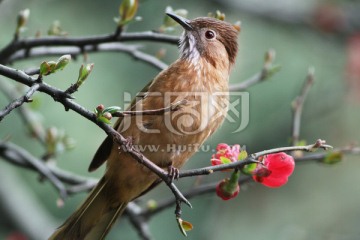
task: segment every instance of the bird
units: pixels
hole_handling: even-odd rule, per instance
[[[166,69],[162,71],[140,91],[128,107],[128,111],[140,111],[166,108],[179,101],[187,101],[179,109],[155,115],[133,115],[120,117],[113,127],[131,142],[145,156],[158,166],[163,169],[173,173],[184,165],[187,161],[200,147],[220,126],[223,122],[227,113],[229,102],[229,77],[238,52],[238,29],[228,22],[209,17],[200,17],[190,20],[174,13],[166,13],[184,29],[179,41],[179,58]],[[158,176],[137,161],[110,137],[106,137],[96,152],[89,167],[89,171],[93,171],[106,162],[107,166],[104,174],[82,205],[50,236],[49,240],[77,240],[81,239],[90,240],[104,239],[113,225],[126,208],[127,204],[152,189],[161,182]]]

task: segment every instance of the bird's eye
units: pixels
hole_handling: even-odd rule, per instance
[[[215,38],[216,35],[214,31],[210,30],[208,30],[205,32],[205,36],[207,39],[211,39]]]

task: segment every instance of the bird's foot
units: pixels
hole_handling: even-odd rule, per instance
[[[131,136],[127,136],[129,137],[126,137],[126,141],[125,145],[126,149],[130,150],[129,151],[133,149],[133,138]]]
[[[179,169],[174,167],[175,166],[169,165],[168,168],[168,175],[171,179],[172,181],[180,179],[179,178]]]

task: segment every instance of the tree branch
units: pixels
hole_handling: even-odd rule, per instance
[[[103,43],[96,45],[87,45],[81,48],[76,46],[72,46],[44,47],[35,47],[28,50],[23,49],[16,52],[10,57],[8,61],[12,62],[24,59],[39,57],[52,56],[58,56],[68,54],[72,55],[74,58],[79,55],[84,53],[111,52],[118,52],[125,53],[131,56],[136,60],[140,60],[160,70],[167,68],[167,64],[166,64],[157,58],[151,55],[145,53],[139,50],[143,46],[137,45],[129,45],[115,42],[113,43]]]
[[[19,107],[26,102],[31,102],[31,97],[38,89],[40,87],[39,84],[36,84],[29,88],[29,90],[21,97],[16,99],[8,104],[4,109],[0,111],[0,121],[13,110]]]
[[[29,162],[27,163],[33,167],[31,168],[33,168],[52,183],[55,188],[58,189],[61,198],[64,199],[68,196],[67,195],[66,189],[62,182],[51,172],[44,162],[40,161],[27,152],[10,143],[2,142],[4,143],[0,143],[0,150],[5,158],[10,158],[14,157],[18,159],[22,159],[24,161]],[[13,155],[16,154],[15,156]]]
[[[77,37],[71,37],[49,36],[44,37],[40,38],[31,38],[23,39],[16,41],[10,43],[0,51],[0,64],[8,63],[11,58],[11,56],[20,50],[25,50],[25,53],[29,51],[31,48],[49,46],[76,46],[83,50],[87,45],[94,46],[104,43],[124,42],[129,41],[152,41],[173,44],[177,44],[179,40],[179,37],[149,31],[145,32],[123,33],[121,35],[111,34],[99,35],[95,36]]]
[[[160,200],[157,204],[155,208],[144,208],[139,214],[147,219],[152,217],[166,209],[173,206],[176,202],[175,198],[169,198]],[[188,190],[183,193],[187,199],[191,199],[195,197],[210,193],[214,193],[219,182],[214,182],[203,184],[192,188]],[[316,161],[321,162],[327,157],[328,153],[326,152],[319,153],[313,153],[300,157],[294,157],[296,164],[301,163],[312,162]],[[338,149],[335,149],[332,151],[347,154],[360,154],[360,148],[351,146]],[[279,151],[283,151],[284,148],[280,148],[259,152],[252,155],[259,157],[267,154],[274,153]],[[239,185],[246,184],[252,180],[252,176],[246,176],[240,177],[239,181]],[[313,144],[301,149],[307,151],[312,151],[315,144]],[[188,177],[187,173],[190,173],[194,170],[182,171],[183,172],[179,174],[184,177]],[[240,162],[236,162],[238,164],[234,163],[232,169],[240,166]],[[287,147],[285,151],[294,151],[293,147]],[[218,170],[213,169],[216,171],[225,170],[226,168]],[[316,142],[315,145],[319,146]],[[298,147],[295,147],[298,151]],[[208,168],[213,168],[212,166]],[[196,170],[200,169],[195,169]]]
[[[24,124],[24,126],[28,126],[28,128],[30,131],[31,136],[35,137],[40,143],[44,145],[45,144],[44,137],[45,131],[43,127],[39,121],[34,121],[32,113],[30,112],[28,108],[24,106],[21,106],[18,108],[18,112]],[[4,79],[0,79],[0,89],[10,101],[18,97],[18,92],[13,88],[11,88],[8,83],[2,80]]]
[[[166,172],[144,156],[141,152],[132,147],[128,140],[110,126],[102,122],[97,121],[95,114],[87,110],[83,107],[70,99],[72,95],[69,95],[60,90],[53,87],[43,82],[37,83],[40,85],[38,90],[47,94],[51,96],[55,101],[59,102],[64,106],[66,110],[70,109],[76,112],[87,119],[91,121],[97,125],[102,129],[113,139],[115,143],[126,147],[127,153],[131,155],[134,159],[148,168],[154,173],[160,177],[168,186],[178,200],[185,203],[191,207],[191,204],[183,196]],[[22,71],[17,70],[1,65],[0,66],[0,74],[26,85],[31,86],[37,82],[36,80],[26,74]]]
[[[170,105],[170,106],[159,109],[148,110],[138,111],[121,111],[113,113],[112,116],[119,117],[129,116],[144,115],[162,115],[168,112],[180,110],[182,106],[187,104],[188,100],[184,99],[171,104]]]
[[[186,177],[201,175],[205,175],[210,174],[214,172],[230,169],[238,169],[252,163],[257,163],[257,159],[262,156],[274,153],[281,152],[286,152],[298,150],[310,152],[315,150],[319,148],[323,148],[325,150],[332,148],[332,146],[325,144],[325,141],[319,139],[313,144],[305,146],[296,146],[276,148],[255,153],[250,155],[245,159],[241,161],[233,162],[228,164],[224,164],[196,169],[183,171],[179,173],[179,178]]]
[[[98,180],[93,178],[86,177],[82,177],[72,173],[59,169],[54,164],[46,163],[46,167],[62,182],[71,185],[66,190],[68,194],[72,194],[91,191],[93,187],[97,184]],[[27,153],[22,155],[17,151],[26,152],[26,150],[19,147],[10,147],[14,144],[8,144],[0,143],[0,156],[8,162],[33,171],[39,172],[37,168],[30,164],[28,158],[36,158],[29,153]],[[232,164],[214,166],[184,171],[180,173],[180,177],[188,177],[198,175],[205,175],[215,171],[219,171],[231,168],[238,168],[244,165],[246,160]],[[176,199],[172,197],[158,202],[156,209],[143,209],[140,211],[133,209],[136,205],[130,205],[133,216],[137,214],[144,217],[146,219],[155,215],[165,209],[172,206],[176,203]],[[312,151],[316,148],[321,147],[329,147],[325,144],[320,146],[321,142],[312,145],[281,148],[274,149],[263,151],[249,155],[252,156],[259,157],[268,154],[286,150],[287,151],[299,150]],[[215,191],[215,188],[218,182],[214,182],[201,185],[193,188],[183,193],[184,197],[190,199],[194,197]],[[296,157],[295,160],[297,163],[318,161],[320,162],[327,157],[328,153],[325,152],[321,153],[313,153],[300,157]],[[333,150],[334,152],[338,152],[346,154],[360,154],[360,148],[357,147],[351,146]],[[245,176],[238,181],[240,185],[245,183],[252,179],[251,176]],[[254,162],[250,156],[250,162]],[[41,161],[39,158],[37,161]]]
[[[234,84],[229,85],[229,91],[241,91],[245,90],[250,87],[269,78],[274,74],[280,70],[280,66],[276,65],[274,67],[273,63],[275,59],[275,52],[272,48],[265,53],[265,58],[263,67],[259,73],[257,73],[251,77],[242,82]]]
[[[151,240],[152,238],[150,230],[149,231],[148,219],[140,214],[142,210],[141,208],[132,202],[130,202],[127,207],[125,213],[128,216],[130,221],[137,231],[142,240]]]
[[[301,117],[304,103],[308,94],[308,93],[314,82],[314,69],[310,68],[303,87],[299,96],[296,97],[292,104],[293,116],[292,137],[292,145],[297,145],[299,141],[301,124]]]

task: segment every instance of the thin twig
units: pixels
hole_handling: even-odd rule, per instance
[[[30,131],[31,136],[36,138],[40,143],[44,145],[45,143],[44,138],[45,132],[44,128],[41,124],[40,121],[34,121],[34,119],[33,115],[29,109],[25,106],[22,106],[18,108],[18,112],[24,124],[24,126],[27,126]],[[10,101],[18,97],[18,91],[14,88],[10,86],[11,85],[6,82],[2,80],[4,79],[0,79],[0,89]]]
[[[127,207],[125,212],[127,216],[128,216],[130,221],[137,231],[142,240],[151,240],[152,238],[148,223],[148,218],[147,220],[145,216],[141,216],[141,213],[142,209],[134,203],[130,202]]]
[[[39,84],[34,84],[34,85],[30,87],[28,91],[22,97],[18,98],[11,102],[1,111],[0,112],[0,123],[4,117],[10,113],[10,112],[19,107],[26,102],[31,102],[31,96],[37,91],[40,86]]]
[[[132,147],[128,140],[115,130],[111,127],[102,122],[93,121],[92,119],[93,117],[89,118],[85,114],[85,112],[79,112],[77,108],[71,108],[72,106],[68,108],[70,108],[76,111],[95,123],[99,126],[110,136],[111,136],[114,142],[122,146],[125,146],[127,150],[127,153],[131,155],[134,159],[145,166],[158,176],[163,181],[164,181],[173,193],[176,198],[179,202],[183,202],[190,207],[192,207],[190,203],[182,194],[173,182],[171,178],[169,177],[168,173],[159,167],[154,163],[144,156],[141,152],[136,149]],[[86,111],[88,110],[83,109]]]
[[[125,53],[131,56],[136,60],[139,60],[148,64],[160,70],[167,68],[167,64],[166,64],[157,58],[139,50],[143,46],[137,45],[131,45],[120,43],[113,42],[115,43],[104,43],[96,45],[87,45],[83,47],[71,46],[42,47],[35,47],[28,51],[26,50],[20,50],[16,52],[9,58],[9,62],[12,62],[24,59],[33,58],[53,56],[59,56],[69,54],[74,58],[79,55],[85,53],[83,52],[89,53],[112,52],[116,52]],[[32,74],[27,73],[31,76]]]
[[[333,147],[324,143],[327,143],[323,140],[319,139],[313,144],[312,144],[305,146],[299,146],[283,147],[269,150],[265,150],[251,155],[252,157],[256,159],[262,156],[269,154],[280,152],[287,152],[300,150],[301,151],[312,152],[320,148],[324,149],[325,150],[332,149]]]
[[[173,198],[166,198],[168,199],[163,199],[158,202],[157,203],[155,208],[145,208],[138,214],[142,216],[143,216],[147,219],[152,217],[166,209],[173,206],[174,205],[176,200]],[[209,193],[214,193],[217,186],[219,182],[217,181],[200,185],[192,188],[184,192],[184,196],[188,199],[191,199],[197,196],[200,196]],[[239,184],[242,185],[250,181],[253,178],[250,176],[244,176],[239,179]]]
[[[55,188],[58,189],[61,198],[64,199],[68,196],[67,195],[66,189],[64,185],[49,169],[44,162],[40,161],[23,149],[17,148],[17,146],[13,144],[7,142],[4,142],[0,143],[0,150],[2,153],[2,155],[8,155],[7,158],[11,158],[12,156],[7,154],[12,154],[16,153],[17,154],[17,158],[20,158],[27,162],[38,172],[52,183]],[[11,150],[10,152],[7,150]]]
[[[301,124],[301,117],[304,103],[308,94],[308,93],[312,86],[314,82],[314,68],[309,68],[307,76],[305,82],[299,96],[296,97],[292,104],[293,114],[292,138],[292,145],[297,145],[299,141]]]
[[[182,106],[187,104],[188,101],[186,99],[182,99],[184,100],[181,100],[171,104],[170,106],[163,108],[150,110],[136,111],[121,111],[113,113],[112,116],[117,117],[131,116],[142,115],[162,115],[168,112],[180,110]]]
[[[40,159],[32,155],[24,149],[20,147],[10,143],[0,143],[0,156],[5,160],[10,163],[18,166],[24,168],[41,173],[37,167],[34,166],[38,165],[42,165],[43,168],[47,168],[54,176],[64,184],[73,185],[66,189],[66,194],[73,194],[83,192],[87,192],[91,190],[97,185],[98,179],[87,177],[83,177],[78,175],[58,168],[55,164],[49,163],[45,163]],[[32,163],[36,162],[36,164],[30,164]]]
[[[148,31],[146,32],[123,33],[119,36],[115,36],[114,34],[107,34],[94,36],[78,37],[49,36],[38,38],[32,38],[22,39],[15,42],[10,43],[0,51],[0,63],[8,63],[11,58],[13,54],[20,50],[24,50],[28,51],[33,48],[43,46],[76,46],[82,48],[88,45],[97,45],[103,43],[121,42],[132,41],[154,41],[160,43],[160,42],[172,44],[178,44],[179,37]]]
[[[229,87],[229,91],[243,91],[256,84],[264,80],[264,75],[261,73],[263,72],[260,72],[253,75],[253,76],[247,79],[242,82],[234,84],[231,84]]]
[[[272,48],[265,53],[265,59],[263,67],[259,73],[257,73],[251,77],[242,82],[234,84],[229,85],[229,91],[242,91],[256,84],[269,78],[274,74],[280,70],[280,66],[273,66],[273,63],[275,59],[275,52]]]
[[[15,146],[14,144],[6,143],[8,144],[0,143],[0,155],[3,159],[12,164],[16,165],[20,167],[34,171],[38,171],[39,170],[33,166],[30,162],[29,158],[38,160],[36,161],[42,162],[41,159],[37,158],[29,153],[24,149],[18,146],[12,147],[10,146]],[[74,186],[74,188],[78,186],[82,186],[86,185],[88,189],[82,188],[78,188],[75,190],[69,189],[67,193],[77,193],[85,191],[89,191],[98,183],[98,179],[87,177],[83,177],[73,173],[60,169],[53,164],[49,163],[44,163],[47,168],[62,182]],[[25,154],[18,153],[21,152],[27,152]]]
[[[241,161],[233,162],[228,164],[224,164],[196,169],[183,171],[179,173],[179,178],[211,174],[211,173],[228,169],[235,169],[240,168],[248,164],[256,163],[258,158],[265,155],[280,152],[286,152],[298,150],[310,152],[314,151],[319,148],[327,150],[333,147],[325,144],[325,141],[319,139],[313,144],[305,146],[295,146],[276,148],[255,153],[251,154],[245,159]]]

